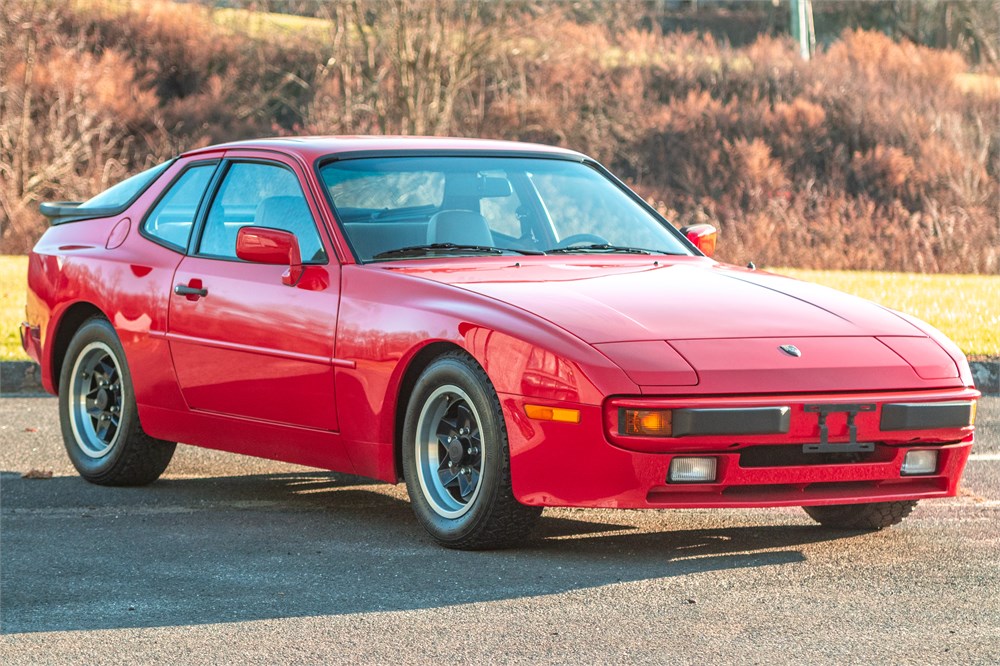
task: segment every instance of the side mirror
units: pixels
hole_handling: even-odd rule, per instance
[[[718,232],[714,226],[707,224],[698,224],[681,228],[680,230],[690,242],[708,257],[712,257],[715,253]]]
[[[297,238],[290,232],[272,228],[247,226],[239,229],[236,244],[236,254],[239,259],[256,263],[278,265],[288,265],[289,269],[282,276],[283,285],[296,285],[304,272]]]

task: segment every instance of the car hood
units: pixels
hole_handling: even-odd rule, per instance
[[[529,311],[565,329],[591,344],[608,342],[769,337],[923,335],[915,327],[878,305],[820,286],[762,272],[738,269],[696,258],[656,264],[651,260],[642,264],[519,262],[513,265],[488,265],[472,268],[467,265],[459,269],[421,268],[414,264],[398,270],[466,289]]]
[[[426,268],[414,264],[393,268],[505,302],[545,319],[594,346],[622,368],[643,391],[655,392],[669,385],[697,393],[745,392],[748,388],[767,392],[861,390],[887,390],[960,384],[958,367],[952,357],[909,321],[873,303],[825,287],[759,271],[741,269],[694,257],[667,261],[558,262],[531,260]],[[801,355],[780,351],[782,345],[793,345]]]

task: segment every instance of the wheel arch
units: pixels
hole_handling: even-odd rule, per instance
[[[70,342],[76,333],[85,322],[94,317],[100,317],[108,321],[111,321],[102,310],[92,303],[87,301],[77,301],[66,308],[55,323],[50,348],[49,378],[54,389],[58,394],[61,371]]]
[[[409,361],[401,379],[396,396],[393,429],[393,461],[397,483],[403,479],[402,450],[403,429],[406,412],[413,389],[418,379],[425,369],[439,357],[449,352],[456,351],[461,351],[469,354],[467,350],[454,342],[439,340],[426,345],[416,352]]]

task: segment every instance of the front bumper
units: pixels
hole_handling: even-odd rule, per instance
[[[675,438],[658,442],[642,441],[627,449],[607,424],[608,406],[571,405],[582,413],[579,424],[531,420],[524,413],[525,402],[538,403],[516,395],[501,395],[510,444],[514,497],[527,505],[623,508],[719,508],[828,505],[956,496],[959,481],[973,444],[973,427],[911,431],[880,431],[879,426],[884,404],[973,400],[980,394],[970,389],[855,395],[842,394],[753,398],[698,398],[719,407],[737,404],[742,406],[791,405],[792,422],[788,434]],[[819,441],[818,418],[802,409],[802,404],[833,403],[855,402],[876,403],[877,410],[857,417],[858,440],[876,443],[872,452],[846,459],[824,454],[803,454],[803,444]],[[675,484],[667,482],[671,460],[681,455],[711,456],[717,459],[717,476],[713,483]],[[934,474],[904,477],[900,472],[907,450],[932,449],[939,453]],[[849,441],[846,420],[829,422],[830,443]],[[681,399],[636,398],[640,401],[681,405],[694,402]]]
[[[699,507],[745,507],[796,506],[902,500],[952,496],[956,494],[958,481],[972,447],[971,437],[969,442],[933,447],[891,447],[891,458],[882,462],[746,468],[740,465],[740,453],[718,454],[718,480],[711,484],[663,484],[649,489],[646,496],[647,505],[668,508]],[[901,476],[901,466],[906,453],[912,448],[933,448],[938,451],[937,471],[934,475]]]

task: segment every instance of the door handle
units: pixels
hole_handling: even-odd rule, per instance
[[[174,287],[174,294],[185,296],[190,299],[191,297],[198,298],[207,296],[208,292],[207,289],[188,285],[179,284]]]

